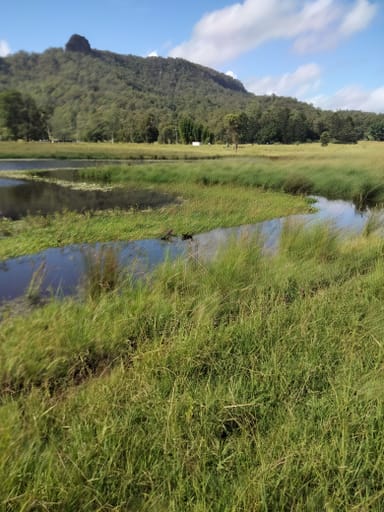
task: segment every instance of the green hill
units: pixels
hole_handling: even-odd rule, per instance
[[[179,58],[143,57],[116,54],[111,52],[93,49],[83,36],[73,35],[64,48],[51,48],[40,54],[21,52],[0,59],[0,92],[14,90],[31,97],[46,119],[49,137],[61,139],[147,141],[173,142],[178,136],[186,139],[223,140],[233,136],[233,127],[240,142],[288,142],[318,139],[322,131],[332,128],[329,121],[331,115],[292,98],[283,98],[275,96],[256,96],[246,91],[241,82],[214,70]],[[364,134],[372,121],[372,114],[364,117],[355,112],[353,125],[359,127],[358,139]],[[239,117],[230,125],[226,114],[235,114]]]
[[[217,119],[227,112],[244,109],[253,97],[239,81],[211,69],[180,59],[153,57],[143,58],[131,55],[120,55],[105,51],[52,48],[41,54],[31,54],[20,52],[0,60],[0,91],[12,89],[31,95],[39,106],[51,115],[51,127],[56,137],[83,137],[91,130],[100,129],[120,132],[128,139],[135,138],[135,128],[145,123],[147,114],[153,115],[157,125],[175,124],[180,116],[191,116],[196,120],[214,126]]]

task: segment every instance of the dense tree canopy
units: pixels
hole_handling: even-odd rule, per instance
[[[335,112],[330,116],[329,127],[329,131],[332,139],[341,143],[356,143],[359,139],[359,131],[356,127],[351,115],[345,113],[339,112]]]
[[[11,90],[0,93],[0,138],[15,140],[21,139],[30,140],[37,140],[46,138],[47,134],[45,117],[42,111],[38,109],[34,100],[29,96],[23,96],[20,92]]]
[[[369,133],[372,139],[378,141],[384,141],[384,119],[375,122],[371,125]]]
[[[321,134],[326,131],[333,142],[353,143],[362,138],[383,140],[384,115],[353,111],[347,112],[324,111],[294,99],[274,96],[256,96],[247,92],[239,81],[216,71],[181,59],[126,56],[93,49],[85,38],[76,34],[69,39],[65,50],[57,48],[50,49],[41,54],[16,53],[0,60],[0,137],[12,139],[34,139],[47,138],[63,140],[109,141],[183,143],[189,144],[193,141],[229,143],[290,143],[320,140]]]

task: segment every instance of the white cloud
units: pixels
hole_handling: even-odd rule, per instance
[[[0,57],[5,57],[11,53],[11,50],[8,43],[4,40],[0,40]]]
[[[249,91],[259,95],[266,94],[274,94],[301,98],[305,95],[316,90],[320,84],[321,70],[319,66],[313,62],[299,67],[293,73],[286,73],[280,76],[266,76],[264,77],[251,79],[245,82],[245,86]]]
[[[362,30],[366,28],[369,24],[375,15],[377,10],[377,6],[372,4],[367,0],[358,0],[356,3],[354,8],[347,14],[342,23],[340,27],[340,33],[346,36],[348,36],[354,33]]]
[[[241,3],[236,3],[219,10],[205,14],[195,26],[190,40],[184,42],[172,49],[169,54],[174,57],[181,57],[207,65],[217,65],[223,63],[259,46],[268,41],[276,39],[292,39],[296,50],[303,52],[321,49],[334,45],[342,39],[350,36],[354,33],[367,27],[377,10],[377,5],[370,0],[355,0],[352,5],[344,0],[310,0],[306,2],[295,0],[270,0],[266,2],[258,0],[245,0]]]
[[[225,74],[228,76],[232,77],[232,78],[236,79],[238,78],[236,74],[231,70],[227,70]]]
[[[309,101],[320,108],[334,110],[360,110],[370,112],[384,113],[384,86],[371,90],[365,90],[361,87],[357,85],[350,85],[339,90],[334,95],[328,96],[322,95],[313,97],[307,101]]]
[[[146,56],[149,57],[157,57],[159,56],[156,50],[151,52]]]
[[[335,4],[334,19],[329,19],[329,24],[322,29],[304,33],[295,40],[294,45],[295,50],[301,53],[305,53],[330,49],[335,47],[341,41],[366,28],[374,18],[378,8],[376,4],[371,3],[367,0],[356,0],[354,5],[349,9],[338,7]]]

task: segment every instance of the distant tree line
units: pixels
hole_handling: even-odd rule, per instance
[[[360,124],[356,115],[347,111],[328,112],[324,111],[315,116],[305,114],[304,112],[286,107],[272,106],[270,108],[253,115],[248,115],[244,112],[225,115],[225,133],[227,140],[234,144],[245,143],[271,144],[276,143],[288,144],[320,141],[325,145],[330,142],[339,143],[355,143],[359,140],[365,139],[378,140],[384,140],[384,133],[379,129],[384,127],[384,115],[377,121],[377,116],[373,113],[371,122],[364,126]]]
[[[50,108],[47,101],[44,107],[38,107],[34,99],[30,96],[14,90],[8,90],[0,93],[0,140],[39,140],[44,139],[63,140],[139,142],[171,144],[176,143],[191,144],[195,140],[203,143],[252,144],[270,144],[279,143],[288,144],[319,141],[326,146],[329,142],[340,143],[355,143],[359,140],[365,139],[384,141],[384,115],[349,111],[322,111],[313,107],[307,110],[286,106],[273,102],[264,110],[254,103],[251,109],[222,115],[204,123],[194,114],[174,114],[174,119],[170,120],[168,115],[163,116],[157,111],[137,111],[129,112],[116,106],[112,108],[93,113],[76,112],[62,107]]]

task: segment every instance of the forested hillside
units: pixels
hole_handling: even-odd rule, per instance
[[[256,96],[246,91],[241,82],[214,70],[181,59],[152,57],[144,58],[131,55],[122,55],[93,49],[83,36],[73,35],[64,48],[51,48],[40,54],[21,52],[0,59],[0,138],[5,139],[49,139],[67,140],[153,142],[158,140],[163,143],[200,141],[205,142],[293,143],[319,139],[323,133],[323,141],[334,140],[348,143],[367,137],[384,139],[384,116],[359,112],[326,112],[291,98],[272,96]]]

